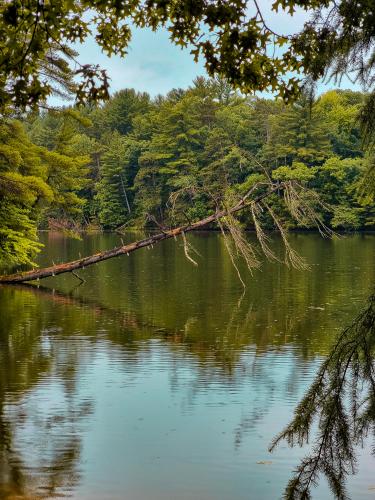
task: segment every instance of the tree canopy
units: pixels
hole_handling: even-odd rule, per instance
[[[225,77],[231,85],[246,93],[261,90],[270,90],[288,101],[296,97],[306,75],[315,81],[330,72],[337,79],[347,72],[370,89],[373,84],[374,50],[373,43],[375,20],[372,0],[355,1],[347,0],[275,0],[271,9],[281,13],[293,14],[298,7],[310,13],[310,19],[299,32],[291,34],[277,33],[268,26],[263,6],[258,0],[202,1],[167,0],[119,2],[114,0],[47,2],[43,0],[11,0],[0,5],[0,107],[4,111],[9,107],[23,108],[40,104],[56,89],[71,92],[78,102],[107,98],[109,82],[105,69],[85,62],[78,63],[77,56],[69,47],[73,42],[83,43],[88,36],[93,35],[98,45],[107,55],[116,54],[125,55],[129,46],[133,27],[148,27],[154,30],[166,26],[172,42],[183,47],[188,47],[196,59],[203,57],[208,75]]]

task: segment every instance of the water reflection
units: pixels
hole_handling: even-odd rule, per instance
[[[219,235],[198,235],[193,243],[204,258],[204,267],[197,271],[186,262],[180,248],[173,243],[136,256],[105,263],[86,272],[86,283],[75,289],[75,278],[63,277],[38,288],[27,286],[0,287],[0,497],[25,496],[54,497],[67,494],[76,498],[130,498],[134,499],[183,498],[278,498],[293,466],[298,462],[299,451],[281,449],[271,459],[266,451],[270,439],[287,421],[295,403],[306,388],[323,356],[328,350],[334,334],[351,316],[373,281],[373,237],[357,237],[338,242],[324,242],[312,235],[299,235],[295,242],[313,265],[314,272],[304,273],[269,265],[249,279],[247,294],[240,300],[242,291],[225,253]],[[70,258],[112,245],[116,237],[108,235],[50,245],[44,259]],[[366,476],[361,475],[359,485],[366,492]],[[323,485],[318,498],[330,498]]]
[[[0,426],[1,430],[0,447],[0,498],[6,498],[15,494],[22,495],[32,492],[36,489],[44,496],[55,496],[60,490],[69,491],[79,480],[80,439],[83,421],[92,411],[92,401],[77,398],[78,369],[83,356],[73,349],[64,348],[64,343],[55,343],[54,338],[61,332],[61,327],[45,325],[44,313],[39,309],[40,293],[30,288],[23,289],[9,288],[1,290],[0,341]]]

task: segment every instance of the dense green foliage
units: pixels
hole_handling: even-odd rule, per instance
[[[181,0],[119,2],[115,0],[46,2],[38,0],[11,0],[0,4],[0,110],[4,112],[10,107],[27,108],[40,104],[56,89],[74,94],[78,102],[108,98],[108,80],[105,70],[91,64],[79,64],[68,45],[75,42],[81,43],[94,33],[96,42],[107,55],[116,54],[125,55],[129,46],[133,26],[155,29],[167,27],[172,42],[182,47],[188,47],[196,59],[203,58],[207,72],[211,77],[219,75],[245,92],[257,90],[271,90],[288,101],[299,93],[304,74],[316,80],[325,75],[329,67],[336,77],[350,71],[366,85],[372,87],[374,20],[373,0],[358,2],[347,0],[275,0],[272,5],[273,11],[282,11],[283,15],[293,14],[298,6],[310,12],[312,17],[299,32],[293,34],[277,33],[268,26],[266,6],[256,1],[237,0],[223,1],[219,0],[186,2]],[[66,76],[69,81],[69,85],[61,84]],[[82,77],[74,84],[73,75]]]
[[[67,144],[69,133],[66,127],[66,120],[62,119],[59,130],[47,129],[42,132],[49,132],[50,149],[42,147],[34,142],[42,141],[41,137],[32,142],[21,122],[15,120],[2,122],[0,128],[0,264],[31,264],[30,260],[40,246],[37,242],[36,229],[50,217],[69,217],[73,214],[80,214],[85,201],[76,194],[85,183],[87,157],[77,156],[75,152],[68,150],[72,145]],[[52,116],[47,116],[51,126],[53,122]],[[43,138],[43,142],[48,141],[48,133]],[[35,134],[37,131],[37,121],[35,121]]]
[[[83,108],[80,114],[70,108],[60,115],[54,112],[31,113],[22,122],[12,120],[4,123],[1,136],[2,160],[0,165],[2,196],[0,204],[2,213],[1,261],[26,264],[36,249],[35,236],[37,227],[84,228],[90,226],[114,229],[121,227],[164,227],[194,221],[212,213],[218,205],[229,204],[234,195],[245,192],[258,181],[293,179],[315,191],[320,197],[322,205],[311,200],[323,222],[334,229],[352,230],[374,227],[374,198],[362,194],[360,183],[368,160],[361,148],[358,114],[365,96],[354,91],[330,91],[315,99],[305,93],[294,105],[286,106],[279,100],[243,97],[235,93],[225,81],[198,78],[188,90],[175,89],[168,94],[154,99],[130,89],[118,92],[103,106]],[[290,228],[305,227],[303,222],[296,223],[283,209],[276,194],[269,202],[280,214],[284,224]],[[246,212],[240,216],[244,227],[253,229],[252,215]],[[260,214],[266,227],[274,229],[274,221],[266,214]]]
[[[309,96],[303,96],[293,105],[286,107],[281,102],[267,99],[243,98],[232,92],[225,82],[198,78],[187,91],[175,90],[154,100],[130,90],[120,91],[103,107],[83,110],[93,125],[85,128],[77,121],[75,143],[91,148],[91,166],[92,190],[80,194],[86,199],[87,218],[109,230],[125,224],[136,227],[174,224],[203,217],[214,211],[217,202],[225,200],[233,192],[248,189],[252,183],[264,179],[294,179],[316,190],[328,209],[320,209],[325,222],[335,228],[346,229],[364,228],[373,222],[372,200],[361,196],[357,188],[367,161],[361,149],[357,117],[364,97],[361,93],[349,91],[331,91],[312,102]],[[28,120],[29,135],[33,138],[38,137],[39,144],[50,148],[49,136],[54,135],[49,112]],[[250,219],[242,221],[250,227]]]

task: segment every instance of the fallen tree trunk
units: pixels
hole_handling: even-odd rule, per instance
[[[178,236],[188,232],[200,229],[217,220],[230,214],[235,213],[254,203],[257,203],[277,190],[283,187],[279,184],[273,186],[268,190],[251,201],[247,200],[254,188],[241,199],[239,203],[227,210],[221,210],[203,219],[189,225],[182,226],[156,234],[147,238],[105,251],[86,257],[66,263],[55,265],[45,268],[7,275],[0,276],[0,283],[19,283],[41,279],[69,272],[74,273],[75,270],[84,268],[102,261],[116,257],[125,254],[129,254],[141,248],[149,247],[158,242]]]

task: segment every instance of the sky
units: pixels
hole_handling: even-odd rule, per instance
[[[173,88],[187,88],[197,76],[207,76],[202,59],[196,64],[188,49],[182,49],[172,44],[167,30],[163,28],[154,33],[149,29],[134,28],[128,55],[124,58],[117,56],[107,57],[96,44],[93,38],[89,38],[83,45],[74,46],[80,54],[78,58],[82,64],[98,64],[107,71],[110,78],[111,93],[124,88],[132,87],[139,91],[147,91],[152,97],[161,94],[165,94]],[[259,4],[265,19],[270,28],[281,34],[289,34],[299,30],[307,19],[307,15],[301,8],[292,17],[283,12],[277,14],[271,10],[272,0],[259,0]],[[332,81],[325,84],[320,84],[318,88],[319,93],[336,87]],[[348,79],[344,79],[340,88],[350,88],[360,90],[358,86],[353,85]],[[249,1],[249,12],[252,4]]]

